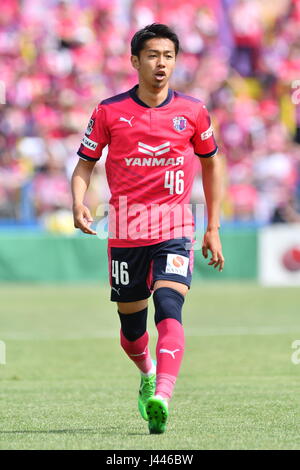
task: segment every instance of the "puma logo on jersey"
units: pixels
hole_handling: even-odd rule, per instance
[[[176,349],[172,351],[163,348],[158,351],[161,353],[167,353],[171,355],[174,360],[175,358],[175,353],[180,351],[180,349]]]
[[[119,296],[120,296],[120,288],[117,289],[117,288],[112,287],[112,290],[116,291]]]
[[[126,119],[127,118],[121,117],[120,116],[119,121],[126,122],[131,126],[129,127],[132,127],[132,123],[131,122],[134,117],[133,115],[130,120]]]

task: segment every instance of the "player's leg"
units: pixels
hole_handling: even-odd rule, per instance
[[[156,383],[156,361],[152,360],[149,348],[149,335],[147,331],[147,315],[148,299],[139,301],[126,303],[118,302],[118,309],[121,325],[120,335],[121,345],[128,357],[133,361],[140,371],[141,376],[138,399],[138,408],[143,419],[148,420],[148,416],[146,410],[147,401],[154,395]]]
[[[156,434],[165,432],[169,412],[168,407],[169,401],[172,396],[175,383],[178,375],[184,352],[184,332],[182,324],[181,313],[184,297],[188,290],[188,286],[176,282],[159,280],[155,282],[153,297],[155,308],[155,321],[158,332],[158,339],[156,348],[157,364],[156,386],[155,395],[148,400],[146,407],[149,423],[149,431]]]
[[[111,300],[117,302],[119,316],[121,325],[120,334],[120,342],[123,349],[132,362],[137,366],[141,374],[141,380],[138,405],[141,414],[144,419],[148,419],[146,414],[145,405],[148,398],[154,394],[155,388],[155,375],[156,369],[155,364],[152,360],[149,348],[149,336],[147,330],[147,321],[148,297],[152,294],[147,283],[147,266],[148,262],[147,251],[143,246],[139,248],[111,248],[109,251],[110,275],[110,280],[112,288],[111,295]]]
[[[185,297],[191,283],[190,250],[186,248],[185,239],[180,240],[172,240],[162,243],[160,248],[154,255],[153,276],[154,280],[153,291],[153,298],[155,309],[155,322],[158,333],[158,338],[156,350],[157,360],[157,377],[155,395],[147,404],[147,411],[149,418],[149,432],[159,433],[165,431],[168,409],[168,403],[172,395],[174,387],[180,368],[184,352],[185,343],[182,322],[182,309]]]
[[[153,299],[155,308],[155,322],[158,333],[158,339],[156,348],[157,364],[157,375],[156,394],[168,400],[172,397],[173,390],[180,368],[184,352],[185,341],[184,336],[184,330],[182,324],[182,309],[185,297],[188,290],[188,286],[184,284],[172,281],[164,280],[157,280],[154,285]]]
[[[153,373],[153,364],[148,346],[149,340],[149,335],[147,331],[147,321],[148,299],[138,301],[125,303],[126,302],[118,302],[118,312],[121,324],[120,335],[120,340],[122,348],[128,356],[135,364],[143,374],[147,375]]]

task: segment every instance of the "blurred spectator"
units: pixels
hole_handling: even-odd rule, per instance
[[[68,231],[70,204],[69,179],[77,160],[76,152],[93,107],[103,99],[126,90],[136,83],[137,77],[130,63],[130,39],[136,30],[152,22],[162,22],[174,27],[181,40],[181,52],[172,81],[173,87],[205,101],[211,112],[220,150],[226,157],[227,167],[225,171],[227,184],[223,210],[223,221],[251,221],[255,223],[267,223],[299,216],[300,196],[300,160],[298,154],[300,119],[300,104],[292,102],[292,81],[297,79],[300,68],[300,2],[296,0],[194,0],[184,3],[179,0],[79,0],[21,0],[6,0],[1,4],[0,27],[0,77],[6,88],[6,104],[0,104],[0,218],[22,220],[31,217],[44,222],[48,230]],[[95,214],[98,203],[107,202],[109,194],[104,175],[104,156],[97,165],[88,195],[88,202]]]
[[[71,202],[71,198],[69,186],[69,183],[64,173],[62,166],[56,161],[50,158],[49,159],[44,167],[33,177],[32,194],[37,216],[38,216],[61,209],[66,209],[70,208]]]
[[[255,75],[258,70],[259,55],[261,50],[263,36],[263,30],[261,5],[258,1],[248,0],[238,0],[230,11],[231,22],[234,40],[234,52],[232,58],[232,64],[242,75],[247,76]]]
[[[284,201],[276,207],[272,215],[271,219],[271,223],[300,223],[300,209],[296,202],[294,198],[287,197],[285,201]]]

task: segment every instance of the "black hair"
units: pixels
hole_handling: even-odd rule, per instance
[[[153,24],[146,26],[142,29],[136,32],[131,41],[131,54],[139,57],[140,52],[143,48],[146,41],[150,39],[157,38],[166,38],[170,40],[174,43],[175,49],[175,55],[177,55],[179,50],[179,40],[175,32],[166,25],[157,23],[153,23]]]

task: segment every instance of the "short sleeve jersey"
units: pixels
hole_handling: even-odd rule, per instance
[[[199,166],[198,157],[207,158],[213,157],[217,152],[218,148],[216,144],[208,111],[202,101],[181,93],[169,89],[167,99],[157,107],[150,107],[141,101],[136,92],[138,85],[128,91],[105,100],[94,109],[78,152],[80,158],[90,161],[99,160],[104,147],[108,144],[108,153],[105,165],[108,184],[111,192],[111,198],[109,202],[109,246],[122,247],[148,245],[183,236],[192,237],[193,229],[193,219],[190,206],[190,198],[193,182]]]

